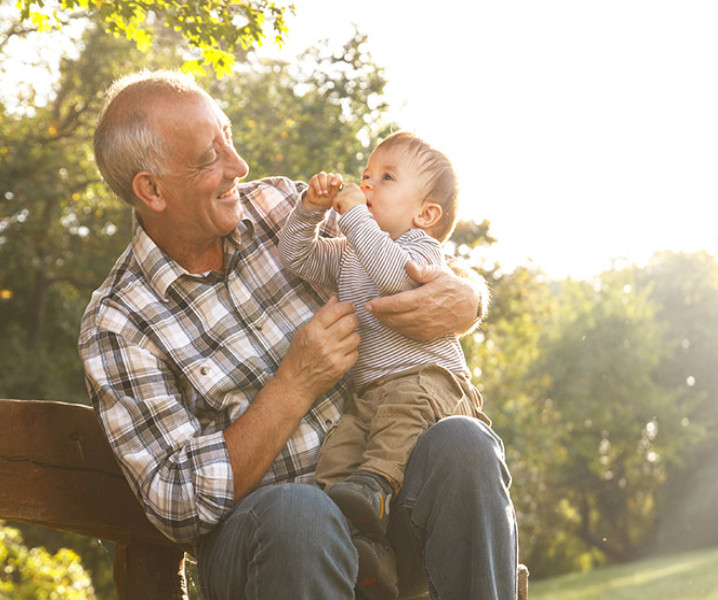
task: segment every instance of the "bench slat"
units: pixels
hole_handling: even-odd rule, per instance
[[[156,530],[147,519],[121,473],[91,408],[86,406],[55,402],[0,400],[0,514],[5,518],[125,543],[135,540],[150,544],[175,545]]]

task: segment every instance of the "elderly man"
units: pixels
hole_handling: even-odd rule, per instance
[[[230,121],[215,102],[191,78],[172,72],[155,72],[126,77],[111,88],[95,134],[95,156],[102,175],[114,192],[133,207],[136,222],[133,239],[89,304],[82,323],[79,346],[92,402],[122,469],[150,519],[169,539],[196,544],[201,587],[208,600],[279,598],[326,600],[371,598],[382,569],[357,581],[358,556],[342,513],[312,481],[321,440],[341,414],[347,391],[346,374],[357,359],[357,319],[352,304],[339,302],[283,270],[277,255],[277,231],[307,186],[280,177],[239,184],[249,168],[233,146]],[[507,599],[515,597],[516,531],[501,440],[478,420],[457,417],[438,422],[421,437],[407,469],[404,488],[392,505],[389,536],[397,555],[401,598],[429,591],[436,599]],[[409,272],[425,286],[398,296],[375,299],[369,308],[376,316],[405,335],[430,337],[469,329],[480,312],[480,290],[466,280],[448,273],[425,272],[408,265]],[[336,235],[332,221],[324,233]]]

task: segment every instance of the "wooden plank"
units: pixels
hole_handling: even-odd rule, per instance
[[[524,564],[519,564],[518,569],[517,575],[518,585],[518,593],[517,600],[528,600],[529,572],[528,568]]]
[[[4,400],[0,402],[0,517],[124,543],[137,541],[148,544],[171,546],[176,545],[166,538],[148,521],[120,471],[91,407],[57,402]]]

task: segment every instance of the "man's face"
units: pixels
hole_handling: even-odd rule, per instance
[[[161,226],[189,244],[210,243],[232,231],[241,220],[242,214],[236,182],[248,174],[248,165],[237,153],[232,142],[231,125],[227,117],[208,95],[196,94],[178,99],[160,100],[152,109],[151,118],[153,126],[158,127],[170,149],[166,172],[157,178],[157,184],[165,203],[165,208],[162,213]]]

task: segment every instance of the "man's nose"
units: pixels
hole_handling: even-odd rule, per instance
[[[225,170],[226,174],[229,179],[246,177],[249,172],[249,166],[238,153],[233,145],[230,145],[227,155]]]

